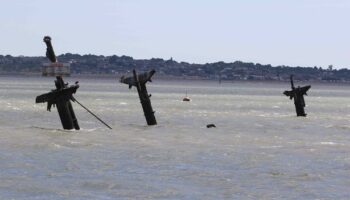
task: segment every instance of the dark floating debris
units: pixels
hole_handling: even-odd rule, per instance
[[[192,100],[188,97],[184,97],[183,100],[185,102],[190,102]]]
[[[216,125],[214,124],[209,124],[205,127],[210,128],[216,128]]]
[[[142,74],[137,75],[137,74],[134,68],[133,72],[133,76],[125,78],[124,76],[121,77],[120,82],[124,83],[129,85],[129,90],[134,85],[137,89],[139,96],[146,120],[148,125],[155,125],[157,124],[153,109],[151,103],[150,99],[151,95],[149,95],[147,91],[146,85],[147,81],[152,82],[151,77],[155,74],[156,70],[151,70],[150,72],[146,72]]]
[[[284,91],[284,93],[283,94],[290,97],[290,99],[291,101],[294,97],[294,102],[297,115],[297,116],[301,116],[306,117],[307,114],[305,113],[304,108],[305,106],[304,95],[307,95],[307,91],[312,87],[310,85],[302,87],[298,86],[297,88],[294,87],[293,76],[292,74],[290,77],[292,91]]]
[[[186,94],[184,98],[183,99],[184,102],[190,102],[191,100],[189,96],[188,97],[187,92],[186,90]]]

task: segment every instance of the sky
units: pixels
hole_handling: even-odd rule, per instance
[[[331,64],[336,68],[350,68],[350,0],[345,0],[0,0],[0,55],[6,55],[45,56],[45,45],[42,40],[45,35],[51,36],[56,54],[71,53],[105,55],[127,55],[139,59],[160,58],[193,63],[209,63],[221,61],[228,62],[241,61],[265,64],[294,66],[327,67]]]

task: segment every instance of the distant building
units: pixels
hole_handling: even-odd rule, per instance
[[[70,76],[70,63],[44,63],[42,66],[42,76]]]

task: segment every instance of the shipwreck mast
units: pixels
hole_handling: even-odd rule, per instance
[[[147,81],[151,82],[151,78],[154,74],[156,70],[151,70],[150,72],[146,72],[142,74],[137,74],[135,68],[133,71],[133,76],[125,78],[123,76],[120,81],[121,82],[129,85],[129,90],[132,86],[136,86],[137,90],[139,97],[147,123],[150,127],[152,125],[156,125],[157,123],[151,103],[150,99],[151,95],[149,94],[148,93],[146,85]]]

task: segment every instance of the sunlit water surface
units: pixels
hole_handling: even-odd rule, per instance
[[[155,127],[147,127],[136,91],[112,78],[98,79],[74,77],[64,79],[72,83],[79,79],[80,87],[75,97],[114,128],[109,130],[78,105],[72,103],[82,129],[78,131],[62,131],[56,108],[47,113],[45,104],[35,104],[35,97],[54,88],[53,78],[29,77],[0,77],[0,199],[132,199],[350,199],[350,86],[313,84],[306,99],[308,118],[295,118],[294,104],[281,93],[290,87],[287,83],[252,83],[244,82],[219,84],[215,82],[195,81],[165,81],[155,79],[148,87],[158,123]],[[181,102],[186,90],[191,98],[192,102]],[[207,129],[206,124],[215,123],[217,129]]]

